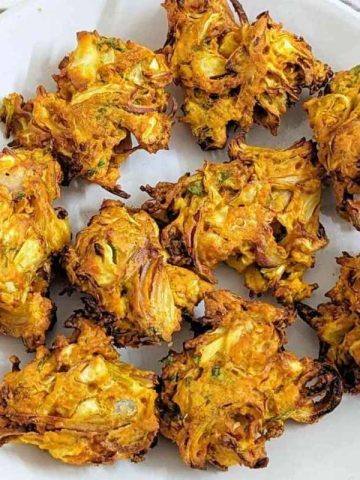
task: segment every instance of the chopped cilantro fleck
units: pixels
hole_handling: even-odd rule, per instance
[[[214,377],[218,377],[220,374],[220,367],[218,366],[214,366],[212,369],[212,376]]]
[[[199,364],[201,360],[201,355],[194,355],[193,358],[194,363],[197,365],[199,365]]]
[[[184,381],[185,381],[185,385],[188,387],[189,387],[193,379],[192,377],[186,377]]]
[[[96,174],[96,169],[89,169],[86,173],[88,177],[90,177]]]
[[[190,184],[187,189],[191,194],[200,196],[201,195],[202,195],[204,191],[202,182],[200,180]]]
[[[166,366],[171,364],[172,362],[173,364],[174,358],[172,354],[169,354],[167,357],[162,360],[162,363]]]
[[[106,38],[102,40],[101,44],[103,44],[109,46],[109,47],[122,52],[123,51],[125,51],[125,48],[119,40],[115,38]]]
[[[40,370],[43,368],[47,361],[47,359],[48,358],[45,357],[41,358],[38,362],[37,369]]]
[[[20,191],[21,192],[17,192],[16,196],[15,194],[15,198],[16,200],[20,200],[24,198],[25,198],[26,194],[24,192]]]
[[[224,172],[220,172],[220,182],[224,182],[231,176],[229,172],[227,171],[222,171]]]

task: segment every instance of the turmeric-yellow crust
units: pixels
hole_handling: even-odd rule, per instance
[[[60,167],[49,152],[39,149],[30,150],[24,149],[11,150],[7,149],[0,153],[0,304],[0,333],[22,338],[27,348],[32,350],[45,342],[45,334],[52,322],[54,313],[54,304],[47,296],[51,273],[52,257],[61,252],[70,239],[71,234],[66,212],[62,208],[53,208],[52,203],[60,194],[59,186],[62,176]]]
[[[141,370],[123,362],[112,345],[112,339],[100,328],[79,314],[75,325],[76,331],[72,338],[57,337],[52,348],[39,347],[35,358],[20,371],[18,359],[13,358],[13,372],[6,375],[0,388],[0,446],[10,442],[34,445],[48,452],[54,457],[66,463],[82,465],[90,463],[97,464],[111,463],[119,459],[130,459],[134,461],[140,461],[155,439],[158,429],[158,420],[155,407],[156,395],[156,375],[152,372]]]
[[[298,304],[298,311],[305,321],[314,328],[320,338],[320,358],[334,363],[343,377],[344,388],[352,393],[360,393],[360,255],[354,257],[346,254],[336,260],[340,266],[340,276],[335,286],[327,294],[330,301],[322,304],[315,310],[304,304]]]
[[[319,147],[319,158],[330,177],[335,194],[337,209],[340,215],[353,224],[356,229],[360,230],[360,202],[357,198],[360,192],[360,64],[350,70],[338,72],[326,88],[325,93],[304,103],[304,107],[308,114],[310,123],[313,129],[315,138]]]
[[[205,302],[206,310],[202,325],[207,331],[186,342],[182,353],[171,352],[164,362],[160,397],[161,433],[175,442],[185,463],[194,468],[206,468],[208,463],[222,469],[238,464],[254,468],[266,467],[268,461],[265,448],[266,441],[283,433],[284,423],[289,419],[302,423],[312,423],[335,408],[341,400],[342,392],[341,379],[335,368],[330,364],[306,358],[299,359],[296,355],[284,350],[286,339],[285,329],[294,319],[293,312],[264,303],[247,301],[226,291],[216,291],[206,295]]]
[[[267,12],[260,14],[254,23],[249,22],[243,9],[237,0],[231,0],[239,17],[240,23],[236,22],[227,0],[166,0],[164,4],[168,16],[169,30],[166,46],[164,51],[168,57],[175,81],[182,86],[185,96],[182,121],[189,125],[198,142],[204,149],[222,148],[226,145],[228,125],[234,124],[244,132],[248,131],[256,122],[276,134],[282,116],[290,105],[298,101],[303,88],[309,88],[312,93],[322,87],[331,75],[331,69],[323,63],[315,59],[310,46],[301,38],[284,30],[281,24],[275,23]]]
[[[185,175],[176,183],[160,183],[154,188],[148,186],[143,188],[154,198],[142,206],[165,226],[162,231],[162,244],[170,253],[172,262],[178,265],[191,267],[207,280],[214,281],[213,269],[221,262],[225,262],[244,275],[246,286],[256,295],[270,290],[281,302],[289,303],[309,297],[316,286],[307,284],[303,279],[304,272],[313,266],[315,253],[327,244],[325,233],[319,221],[319,209],[321,194],[321,169],[312,163],[314,151],[313,143],[302,140],[288,149],[280,150],[250,146],[238,139],[232,142],[229,150],[232,161],[220,164],[205,163],[204,167],[193,175]]]
[[[173,79],[163,55],[133,42],[101,36],[96,32],[79,32],[77,48],[60,63],[60,73],[54,76],[59,90],[55,93],[48,93],[43,87],[39,87],[35,99],[25,102],[21,95],[14,93],[5,98],[0,114],[6,125],[8,135],[13,135],[14,139],[13,144],[29,147],[49,145],[63,165],[67,183],[74,177],[81,176],[114,192],[124,196],[117,184],[119,176],[119,166],[132,151],[131,134],[134,135],[140,147],[151,153],[168,147],[172,122],[172,114],[168,111],[172,103],[170,95],[164,89]]]
[[[159,242],[159,230],[154,220],[144,211],[127,208],[119,201],[105,200],[98,214],[94,216],[87,227],[77,235],[75,245],[68,248],[64,256],[64,263],[71,284],[92,298],[86,302],[89,311],[97,322],[106,326],[118,345],[137,345],[143,343],[158,343],[162,341],[170,342],[174,333],[180,329],[183,313],[192,314],[195,305],[199,303],[205,292],[214,288],[208,282],[201,280],[197,274],[189,270],[168,263],[168,255]]]

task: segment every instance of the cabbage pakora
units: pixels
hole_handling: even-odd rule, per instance
[[[360,194],[360,65],[350,70],[337,73],[334,78],[326,88],[324,95],[311,99],[305,103],[305,109],[309,115],[309,119],[319,146],[319,158],[329,175],[335,192],[337,209],[340,215],[353,224],[356,229],[360,230],[360,201],[356,196]]]
[[[157,395],[155,390],[156,376],[153,372],[141,370],[121,361],[118,354],[112,345],[112,339],[106,335],[102,328],[83,318],[77,318],[75,334],[69,339],[62,336],[57,338],[52,348],[38,347],[35,358],[20,371],[18,358],[12,357],[13,371],[6,375],[0,389],[0,446],[10,442],[34,445],[47,451],[55,458],[71,464],[99,464],[110,463],[120,459],[130,459],[135,462],[140,461],[156,437],[159,426],[155,405]]]
[[[211,284],[202,280],[192,271],[168,264],[166,253],[160,244],[158,227],[153,219],[144,211],[127,208],[119,201],[105,200],[99,214],[94,216],[87,227],[78,235],[74,246],[68,248],[64,255],[64,263],[71,284],[92,297],[86,301],[87,313],[96,321],[107,328],[118,346],[128,345],[153,344],[162,341],[170,342],[174,332],[180,329],[183,313],[191,314],[195,305],[200,302],[204,293],[212,288]]]
[[[240,138],[232,142],[229,150],[232,161],[221,164],[205,163],[204,167],[192,176],[186,175],[176,183],[160,183],[154,188],[149,186],[143,187],[153,199],[146,202],[142,207],[155,217],[164,227],[162,234],[162,243],[170,254],[172,263],[192,268],[208,281],[214,281],[213,269],[221,262],[225,262],[244,275],[246,285],[253,294],[260,294],[270,290],[281,302],[288,303],[310,296],[316,285],[309,285],[303,281],[304,271],[313,266],[315,252],[326,245],[327,241],[323,227],[319,222],[319,207],[321,195],[321,167],[312,163],[314,148],[313,143],[302,140],[286,150],[277,150],[246,145]]]
[[[265,447],[266,441],[283,433],[285,421],[289,419],[302,423],[312,423],[333,410],[341,400],[342,388],[340,376],[334,367],[327,363],[305,358],[300,359],[294,354],[283,350],[286,340],[285,329],[295,318],[290,309],[277,308],[269,304],[247,301],[226,291],[216,291],[206,295],[205,302],[206,311],[202,324],[210,330],[186,342],[182,353],[171,352],[166,359],[162,374],[162,385],[159,402],[161,417],[160,430],[163,435],[176,442],[183,460],[191,467],[204,469],[208,463],[222,469],[237,464],[253,468],[264,468],[268,462]]]
[[[281,24],[275,23],[267,12],[260,14],[254,23],[249,22],[243,9],[237,0],[231,0],[240,19],[240,25],[236,22],[226,0],[166,0],[164,4],[168,14],[169,32],[164,52],[167,56],[176,82],[182,86],[185,96],[182,121],[190,125],[193,133],[201,147],[205,149],[223,148],[227,140],[227,127],[233,123],[244,132],[248,132],[255,122],[276,133],[282,116],[290,105],[298,101],[302,88],[309,88],[312,94],[325,84],[332,74],[329,66],[315,59],[310,46],[301,38],[284,30]]]
[[[131,152],[132,148],[130,135],[134,135],[140,147],[152,153],[168,147],[173,115],[169,110],[172,104],[171,96],[165,91],[165,87],[172,81],[172,76],[166,62],[164,55],[156,53],[147,48],[129,41],[125,42],[119,39],[103,37],[96,32],[80,32],[78,36],[78,47],[60,63],[60,74],[54,76],[58,86],[58,93],[48,93],[42,86],[38,89],[36,98],[26,103],[21,95],[13,94],[4,100],[1,113],[2,120],[6,123],[8,135],[14,135],[14,144],[28,147],[50,145],[63,166],[67,183],[74,177],[82,176],[120,195],[125,195],[116,184],[119,176],[118,167]]]
[[[0,317],[0,333],[22,338],[27,348],[31,350],[45,341],[45,334],[54,319],[55,307],[52,301],[47,297],[51,272],[52,260],[70,240],[70,228],[65,210],[53,207],[52,202],[60,196],[59,183],[62,177],[60,166],[48,152],[40,149],[29,150],[23,149],[12,150],[6,149],[0,153]]]
[[[354,257],[345,254],[337,260],[341,267],[340,276],[336,286],[326,294],[331,301],[318,306],[317,311],[304,304],[298,304],[299,315],[314,328],[320,338],[320,359],[325,359],[334,362],[342,376],[345,389],[353,393],[360,393],[360,256]]]

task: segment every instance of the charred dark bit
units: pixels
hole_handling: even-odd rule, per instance
[[[105,255],[104,249],[101,244],[97,243],[95,243],[94,246],[95,251],[97,255],[101,256],[103,259]]]
[[[20,371],[20,367],[21,361],[17,356],[13,355],[10,357],[10,361],[12,365],[12,372]]]
[[[67,218],[68,217],[68,213],[64,208],[60,207],[56,207],[54,210],[56,211],[57,215],[58,218],[62,220]]]
[[[71,181],[80,174],[81,170],[81,165],[76,163],[74,160],[56,151],[56,158],[60,164],[62,168],[63,176],[62,185],[66,187],[70,185]]]
[[[295,307],[300,316],[309,326],[314,327],[314,324],[319,317],[319,314],[316,309],[313,308],[301,302],[296,302]]]
[[[343,393],[343,386],[341,378],[338,371],[335,366],[330,363],[318,361],[315,362],[316,367],[314,372],[307,376],[303,384],[303,388],[301,392],[306,397],[314,399],[314,414],[310,421],[314,422],[316,421],[321,417],[334,410],[338,406],[341,401]]]
[[[231,3],[234,8],[234,9],[237,14],[241,24],[248,24],[249,22],[248,17],[241,3],[237,0],[230,0]]]
[[[131,196],[131,195],[124,191],[123,191],[119,185],[115,185],[114,187],[110,187],[106,188],[106,190],[115,195],[121,198],[126,199],[130,198]]]

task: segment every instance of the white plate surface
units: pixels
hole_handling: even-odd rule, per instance
[[[174,446],[163,438],[142,463],[137,465],[122,461],[112,466],[82,468],[63,465],[34,447],[12,445],[0,449],[1,480],[69,480],[83,478],[88,480],[119,479],[171,480],[220,478],[226,480],[241,478],[248,480],[358,480],[360,476],[359,458],[360,438],[360,398],[346,396],[339,408],[314,426],[303,426],[289,423],[283,436],[270,442],[268,448],[270,463],[267,469],[253,471],[235,466],[226,473],[194,471],[183,466]],[[98,29],[101,34],[129,38],[155,48],[163,44],[167,30],[165,14],[157,0],[28,0],[0,15],[0,98],[12,91],[18,91],[29,97],[40,82],[49,88],[54,88],[51,77],[60,59],[74,47],[76,31]],[[263,10],[270,10],[274,19],[282,21],[287,28],[303,36],[313,45],[316,55],[338,69],[348,68],[360,62],[360,14],[336,0],[243,0],[251,19]],[[156,156],[141,152],[135,153],[122,169],[122,185],[132,196],[128,203],[137,206],[147,197],[138,190],[139,185],[146,183],[154,184],[160,180],[175,180],[183,173],[200,167],[204,158],[219,162],[227,159],[226,151],[205,154],[198,148],[186,127],[178,124],[174,128],[170,151],[159,152]],[[334,284],[338,270],[335,259],[344,250],[354,254],[360,251],[360,234],[336,215],[332,195],[328,191],[323,199],[322,220],[330,239],[330,245],[317,255],[317,266],[306,277],[311,281],[316,281],[321,286],[309,303],[315,306],[325,300],[324,293]],[[63,190],[60,202],[69,212],[74,232],[80,229],[98,209],[103,199],[112,196],[99,187],[80,181]],[[304,135],[311,136],[302,107],[296,106],[283,118],[279,136],[274,138],[262,128],[255,127],[248,140],[259,145],[287,146]],[[289,348],[301,355],[317,356],[318,344],[314,333],[299,320],[295,326],[289,329]],[[164,346],[122,350],[123,357],[139,366],[159,370],[158,360],[165,356],[168,347]],[[15,353],[25,361],[30,360],[19,341],[0,337],[0,376],[9,370],[8,356]],[[70,299],[56,296],[62,285],[54,285],[52,289],[54,297],[58,304],[58,332],[62,323],[73,310],[81,305],[78,295]],[[221,267],[218,276],[220,285],[246,295],[240,276],[226,267]],[[176,336],[175,347],[180,348],[182,341],[190,335],[186,330]]]

